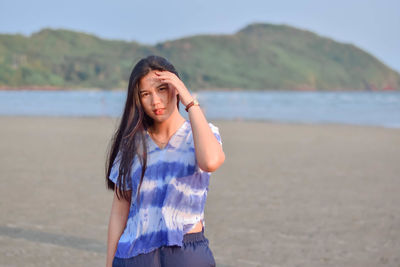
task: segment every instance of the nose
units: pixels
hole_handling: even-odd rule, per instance
[[[156,91],[154,94],[153,92],[152,101],[152,105],[155,107],[157,107],[157,104],[161,103],[161,99],[157,93]]]

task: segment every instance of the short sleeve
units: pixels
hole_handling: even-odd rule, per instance
[[[211,123],[209,123],[209,125],[213,133],[220,144],[222,145],[222,140],[220,135],[219,128],[213,124]]]
[[[117,184],[118,177],[119,175],[120,157],[120,153],[119,151],[113,163],[113,165],[111,169],[110,174],[108,178],[115,184]],[[132,183],[131,179],[128,179],[126,182],[125,190],[131,190],[132,188]]]

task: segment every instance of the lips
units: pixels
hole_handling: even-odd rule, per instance
[[[161,109],[154,109],[153,111],[156,115],[160,115],[163,114],[165,109],[163,108],[159,108]]]

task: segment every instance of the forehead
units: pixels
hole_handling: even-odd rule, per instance
[[[162,84],[158,78],[157,80],[157,75],[155,75],[154,71],[150,71],[150,72],[140,79],[140,81],[139,86],[140,90],[145,90],[155,88],[160,85]]]

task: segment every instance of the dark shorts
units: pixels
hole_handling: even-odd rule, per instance
[[[183,238],[183,247],[175,246],[164,246],[157,248],[157,249],[145,254],[140,254],[131,258],[122,258],[114,257],[112,265],[114,267],[129,267],[133,266],[138,267],[184,267],[188,266],[193,267],[211,267],[216,265],[214,257],[209,247],[209,241],[204,234],[204,226],[202,232],[185,234]]]

